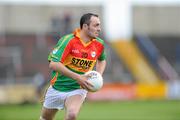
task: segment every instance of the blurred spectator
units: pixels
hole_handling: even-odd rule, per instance
[[[40,73],[36,73],[33,78],[33,82],[36,88],[36,94],[38,99],[41,98],[42,94],[42,91],[44,87],[46,84],[45,78],[44,78],[43,74],[39,72]]]
[[[52,18],[51,20],[52,32],[53,40],[55,40],[57,42],[58,41],[60,37],[61,27],[61,22],[60,15],[59,14],[55,14]]]
[[[180,65],[180,44],[179,42],[176,46],[176,63],[179,63]]]
[[[176,46],[175,52],[176,56],[176,63],[175,67],[178,73],[180,74],[180,44],[179,42]]]
[[[62,32],[63,35],[68,34],[72,32],[72,22],[71,24],[72,20],[72,16],[71,18],[72,15],[69,13],[65,13],[62,20],[64,26],[63,27],[63,34]]]
[[[52,17],[51,21],[53,38],[56,42],[60,39],[60,37],[66,34],[68,34],[72,32],[72,17],[70,13],[69,12],[65,12],[63,15],[59,13],[60,14],[56,14]]]

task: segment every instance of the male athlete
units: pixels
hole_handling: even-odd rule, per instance
[[[84,101],[85,97],[86,97],[87,91],[92,85],[86,79],[90,76],[85,76],[84,73],[90,71],[96,64],[96,71],[102,75],[104,71],[106,64],[104,49],[104,41],[98,38],[99,32],[101,31],[100,24],[100,20],[97,14],[87,13],[82,16],[80,20],[80,28],[75,30],[73,34],[66,35],[60,39],[54,49],[50,54],[48,58],[49,62],[49,68],[52,69],[52,78],[50,82],[51,84],[46,93],[41,115],[39,120],[53,120],[54,117],[57,111],[65,108],[65,116],[64,120],[76,120],[78,114],[81,106]]]

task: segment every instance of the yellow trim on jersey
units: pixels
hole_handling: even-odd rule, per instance
[[[80,37],[80,32],[81,30],[80,29],[76,29],[75,31],[75,35],[79,38],[83,45],[86,47],[92,43],[92,41],[96,40],[94,39],[93,39],[86,43],[87,42],[83,42],[85,41]]]

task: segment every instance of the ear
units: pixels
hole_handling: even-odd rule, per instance
[[[88,27],[88,25],[87,24],[83,24],[83,28],[87,29]]]

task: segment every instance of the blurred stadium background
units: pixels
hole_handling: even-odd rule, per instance
[[[132,120],[131,114],[138,116],[136,109],[141,113],[146,111],[143,118],[139,113],[140,118],[133,118],[137,120],[165,120],[179,120],[180,118],[180,103],[180,41],[180,0],[85,0],[25,0],[0,0],[0,112],[0,119],[5,120],[10,120],[15,117],[8,116],[9,112],[15,115],[23,111],[17,111],[18,107],[29,113],[18,104],[34,103],[32,108],[28,104],[26,109],[32,109],[32,114],[25,115],[15,119],[20,120],[35,120],[33,114],[37,117],[40,112],[40,108],[39,102],[44,90],[49,85],[50,75],[48,65],[47,56],[60,37],[73,31],[73,29],[79,26],[79,20],[82,14],[89,12],[96,13],[100,15],[102,26],[102,34],[99,36],[104,39],[106,44],[107,60],[107,67],[104,76],[104,87],[99,91],[95,93],[90,93],[87,98],[88,102],[85,111],[90,108],[92,104],[101,106],[97,110],[101,111],[112,104],[119,107],[127,110],[117,112],[118,108],[113,108],[109,111],[117,110],[114,114],[110,114],[104,113],[105,117],[101,118],[89,115],[89,120],[103,119],[116,120],[124,119],[125,120]],[[158,104],[160,108],[168,110],[166,112],[160,111],[155,111],[159,113],[160,117],[152,117],[148,119],[147,116],[155,110]],[[88,120],[82,113],[80,119]],[[152,109],[148,107],[140,108],[147,105],[156,107]],[[172,113],[168,119],[166,113]],[[137,107],[131,108],[132,106],[137,104]],[[98,102],[92,103],[89,101],[98,101]],[[129,114],[127,108],[131,109]],[[170,103],[169,107],[164,107]],[[101,103],[99,101],[108,101]],[[121,117],[116,117],[120,114]],[[150,109],[149,112],[145,110]]]

